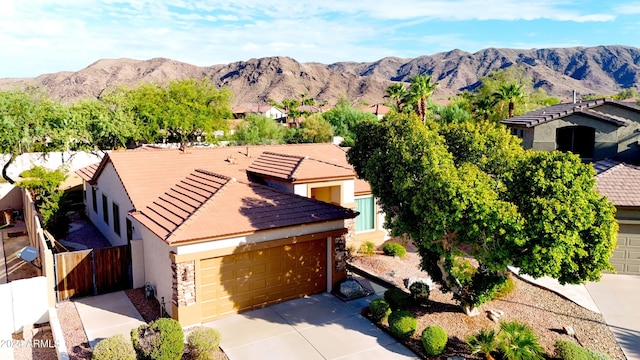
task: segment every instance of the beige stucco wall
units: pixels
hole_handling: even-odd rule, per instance
[[[173,279],[170,256],[171,248],[169,245],[145,228],[141,226],[137,226],[142,236],[142,245],[144,249],[144,272],[145,282],[151,284],[155,290],[155,296],[160,303],[164,297],[164,302],[167,312],[172,316],[172,283]]]
[[[119,178],[112,164],[107,162],[97,181],[96,187],[97,191],[97,212],[93,211],[92,197],[91,192],[90,185],[85,184],[87,187],[87,194],[86,199],[87,203],[86,212],[93,223],[110,242],[114,246],[127,245],[126,232],[126,218],[127,214],[133,207],[127,195],[122,186]],[[114,221],[113,217],[112,204],[115,202],[119,207],[120,235],[116,234],[113,227]],[[107,197],[108,204],[107,208],[109,217],[108,225],[103,218],[103,213],[102,196],[104,193]],[[134,238],[140,238],[138,233],[134,233]]]

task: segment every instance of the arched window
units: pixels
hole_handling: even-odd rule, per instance
[[[593,158],[594,147],[595,143],[595,128],[584,126],[572,126],[570,127],[564,127],[556,129],[556,149],[565,152],[571,152],[577,154],[582,158]]]

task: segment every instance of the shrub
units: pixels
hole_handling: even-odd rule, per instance
[[[409,296],[407,293],[397,288],[392,288],[387,290],[384,294],[384,298],[388,303],[393,310],[404,309],[407,307]]]
[[[584,348],[577,344],[570,341],[563,340],[559,340],[555,343],[556,353],[556,357],[565,360],[608,360],[611,358],[604,354],[597,352],[592,351],[588,349]]]
[[[193,329],[193,331],[187,336],[187,347],[192,359],[199,360],[212,360],[216,358],[215,353],[219,351],[219,346],[221,338],[220,333],[215,329],[202,326]]]
[[[386,300],[379,298],[372,300],[369,306],[369,309],[372,317],[376,322],[380,322],[391,314],[391,309],[388,302]]]
[[[133,346],[141,359],[164,360],[176,360],[181,359],[184,349],[184,333],[178,321],[168,318],[161,318],[148,324],[144,324],[132,330],[131,335]]]
[[[481,329],[478,334],[469,336],[466,341],[467,344],[471,349],[473,355],[480,354],[484,354],[487,358],[491,358],[491,353],[496,350],[496,340],[495,331],[492,329]]]
[[[417,320],[410,312],[403,310],[399,310],[391,313],[388,318],[389,326],[389,330],[392,335],[397,338],[402,340],[406,339],[410,337],[415,333],[417,326]]]
[[[368,256],[371,256],[375,254],[375,245],[374,243],[370,241],[367,241],[361,245],[360,250],[361,253]]]
[[[109,360],[113,359],[132,360],[136,360],[136,353],[130,341],[129,341],[121,334],[119,334],[99,341],[93,350],[92,355],[92,359],[97,360]]]
[[[406,254],[406,250],[404,246],[400,244],[393,242],[388,242],[384,244],[382,249],[385,254],[391,256],[395,256],[402,257]]]
[[[502,298],[508,295],[515,289],[516,285],[511,275],[508,275],[505,281],[502,285],[498,287],[493,295],[492,300],[494,300]]]
[[[539,344],[534,331],[529,326],[515,321],[510,322],[500,322],[501,329],[498,335],[498,350],[504,355],[503,357],[508,360],[534,360],[543,359],[542,355],[544,350]]]
[[[421,282],[415,282],[410,285],[409,290],[410,290],[411,298],[415,303],[419,304],[423,304],[427,303],[430,295],[430,287],[428,284]]]
[[[445,349],[448,341],[448,337],[446,331],[442,327],[436,326],[429,326],[422,331],[421,340],[425,351],[428,355],[433,356],[440,355]]]

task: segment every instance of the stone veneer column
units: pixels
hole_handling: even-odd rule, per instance
[[[179,307],[192,305],[196,303],[195,274],[195,261],[190,261],[172,264],[173,280],[172,290],[173,288],[172,301]]]

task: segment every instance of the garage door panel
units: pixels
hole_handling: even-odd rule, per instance
[[[203,322],[233,313],[262,307],[316,293],[326,291],[326,240],[322,239],[308,242],[293,244],[215,258],[201,260],[201,285],[199,294],[202,306]]]
[[[611,262],[617,273],[640,275],[640,225],[630,224],[621,224],[619,230],[617,246],[611,258]]]

